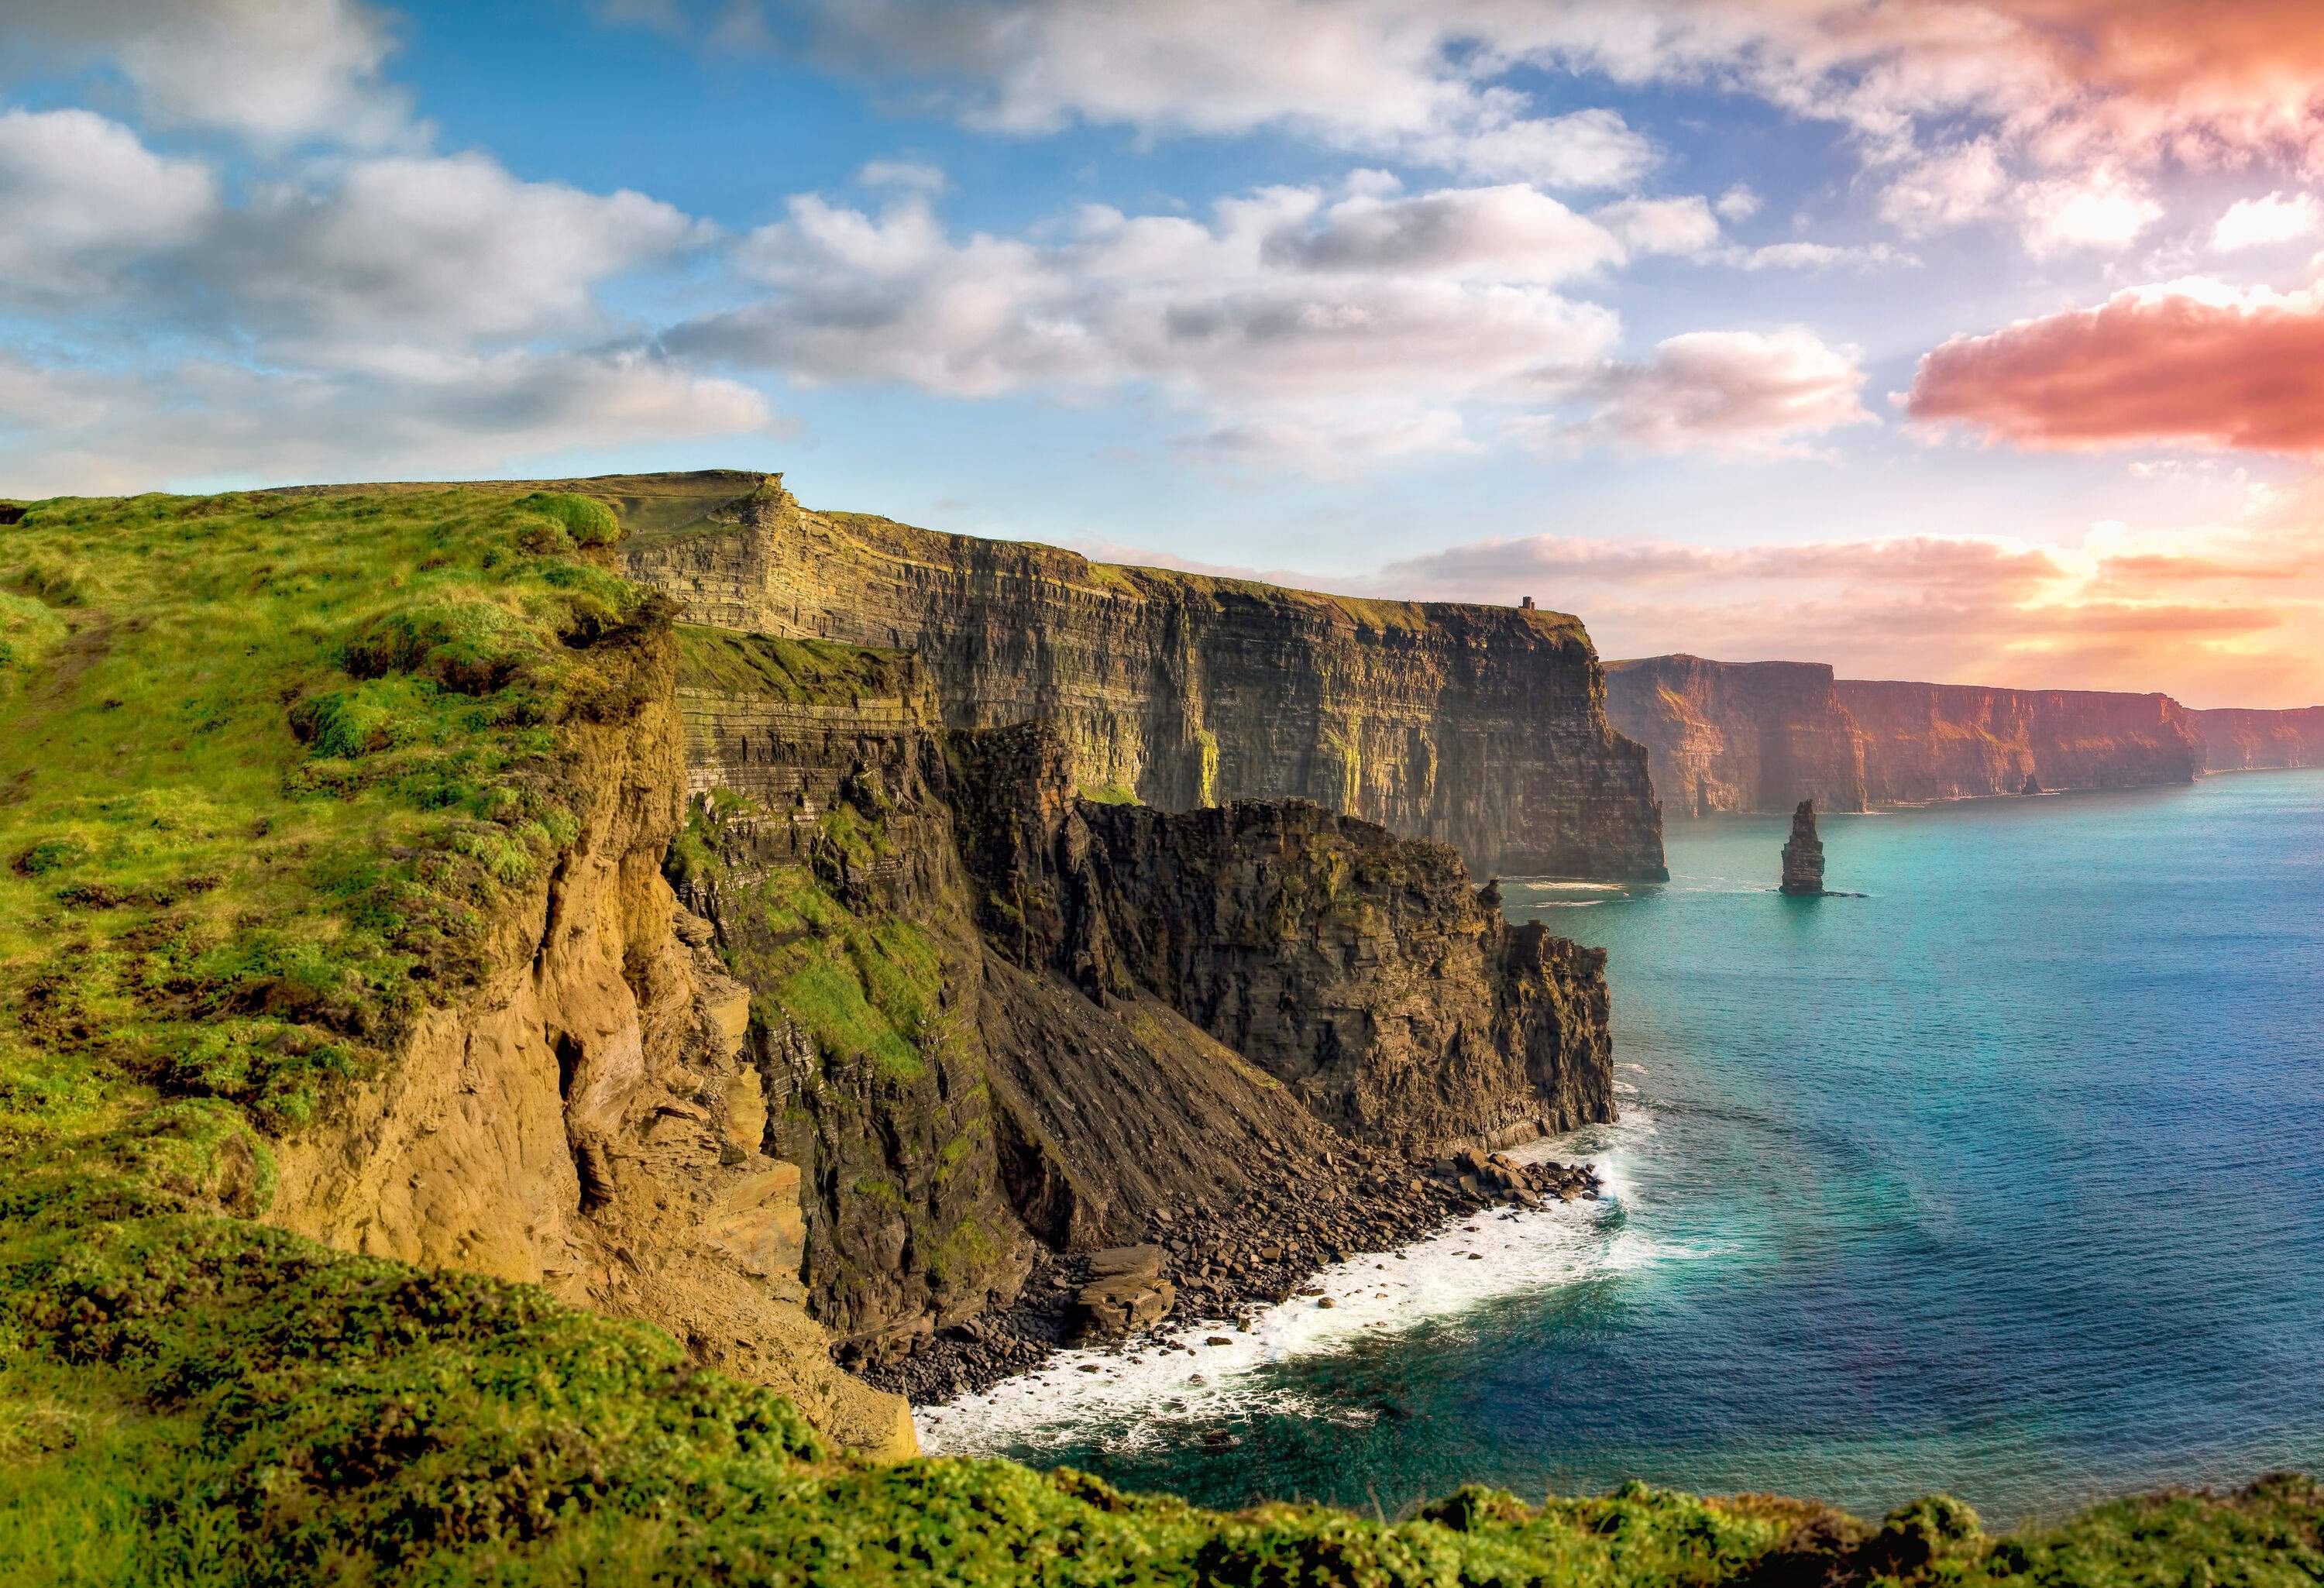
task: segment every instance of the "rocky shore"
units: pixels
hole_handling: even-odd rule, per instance
[[[908,1354],[876,1362],[841,1361],[879,1388],[901,1393],[916,1405],[942,1403],[1033,1370],[1059,1349],[1111,1343],[1130,1350],[1140,1336],[1213,1322],[1236,1328],[1256,1309],[1310,1293],[1305,1282],[1323,1268],[1360,1253],[1387,1251],[1421,1241],[1452,1223],[1496,1209],[1598,1198],[1601,1184],[1592,1166],[1522,1162],[1471,1149],[1430,1163],[1414,1164],[1390,1152],[1351,1145],[1320,1160],[1308,1182],[1231,1208],[1201,1207],[1181,1201],[1150,1214],[1142,1244],[1095,1252],[1041,1255],[1012,1307],[939,1332]],[[1191,1349],[1165,1342],[1159,1350]]]

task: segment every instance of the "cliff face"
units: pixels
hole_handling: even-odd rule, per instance
[[[670,506],[623,545],[624,570],[670,596],[691,623],[909,651],[920,658],[947,725],[972,730],[1046,719],[1064,736],[1076,784],[1175,810],[1243,799],[1301,798],[1457,848],[1476,872],[1629,878],[1664,875],[1659,819],[1642,749],[1608,726],[1598,660],[1578,621],[1539,611],[1357,601],[1235,581],[1101,565],[1056,549],[936,534],[862,515],[805,513],[778,483],[706,475],[694,518]]]
[[[2190,782],[2201,766],[2201,750],[2188,712],[2167,697],[2085,691],[2039,691],[1897,682],[1840,681],[1839,698],[1866,734],[1866,784],[1870,799],[1881,803],[2067,789],[2136,788]]]
[[[917,655],[687,628],[681,632],[690,818],[671,855],[682,898],[715,923],[725,965],[752,989],[749,1043],[770,1102],[766,1151],[805,1168],[807,1283],[815,1310],[861,1356],[881,1361],[1014,1297],[1038,1243],[1077,1251],[1138,1239],[1166,1205],[1262,1206],[1323,1176],[1342,1135],[1417,1149],[1525,1135],[1612,1115],[1602,956],[1506,922],[1451,851],[1309,806],[1237,806],[1176,816],[1083,798],[1067,739],[1044,724],[980,731],[945,727]]]
[[[2324,766],[2324,706],[2288,710],[2209,709],[2190,713],[2204,750],[2203,769],[2215,771]]]
[[[667,1328],[700,1361],[782,1390],[821,1426],[850,1444],[896,1455],[916,1447],[905,1406],[836,1370],[798,1275],[807,1246],[798,1165],[768,1151],[769,1096],[745,1042],[751,997],[708,951],[709,924],[679,907],[660,871],[683,809],[683,737],[673,696],[674,651],[667,628],[650,629],[606,660],[630,675],[618,693],[629,708],[567,728],[568,784],[580,829],[560,867],[516,899],[495,923],[476,991],[423,1016],[378,1076],[339,1101],[325,1123],[283,1142],[272,1221],[350,1251],[542,1285],[563,1300]]]
[[[1789,811],[1799,799],[1812,798],[1821,808],[1859,811],[1877,805],[2049,790],[2144,787],[2190,781],[2204,763],[2196,715],[2163,696],[1835,679],[1828,665],[1781,662],[1735,664],[1670,656],[1608,664],[1608,710],[1618,728],[1649,746],[1655,783],[1669,809],[1686,815]]]
[[[966,759],[974,808],[1003,816],[1004,830],[979,832],[973,849],[986,881],[988,928],[1018,963],[1056,969],[1099,998],[1152,994],[1288,1087],[1310,1111],[1349,1134],[1426,1154],[1469,1141],[1498,1145],[1612,1117],[1602,954],[1506,922],[1496,890],[1471,888],[1455,853],[1301,802],[1250,803],[1178,814],[1071,799],[1066,746],[1043,725],[980,735]]]
[[[1778,661],[1738,664],[1675,655],[1609,663],[1606,666],[1608,717],[1620,732],[1647,746],[1654,782],[1668,813],[1687,816],[1780,810],[1806,797],[1828,810],[1859,811],[1867,808],[1864,735],[1840,702],[1830,665]]]

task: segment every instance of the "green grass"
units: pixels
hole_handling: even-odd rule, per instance
[[[904,653],[864,649],[829,642],[752,635],[692,625],[678,625],[677,632],[682,671],[688,685],[739,695],[764,695],[788,702],[853,705],[862,699],[899,699],[911,689],[911,661]]]
[[[595,515],[512,490],[400,489],[40,503],[0,535],[0,1583],[216,1587],[239,1583],[617,1584],[1333,1584],[1340,1588],[1841,1583],[2314,1586],[2324,1575],[2324,1497],[2307,1479],[2277,1479],[2239,1494],[2126,1500],[1996,1546],[1950,1502],[1923,1502],[1875,1527],[1789,1500],[1713,1500],[1639,1488],[1534,1506],[1471,1489],[1394,1526],[1320,1508],[1271,1505],[1232,1516],[1001,1463],[938,1460],[873,1466],[831,1449],[776,1395],[697,1371],[666,1334],[562,1306],[539,1289],[337,1252],[259,1223],[273,1191],[272,1139],[329,1113],[346,1085],[377,1068],[416,1011],[464,994],[494,919],[574,844],[575,727],[633,714],[660,638],[656,608],[600,564]],[[840,903],[835,880],[890,842],[879,791],[864,788],[816,832],[815,858],[749,885],[754,976],[836,1063],[896,1067],[943,1050],[945,952],[920,925]],[[732,646],[696,635],[688,656],[791,699],[885,695],[896,660],[840,648]],[[733,799],[706,803],[669,857],[678,877],[727,888],[719,824],[745,813]],[[971,1218],[926,1230],[935,1263],[982,1272],[997,1237]]]
[[[542,519],[520,501],[450,490],[389,498],[243,496],[43,503],[0,532],[0,629],[10,651],[0,697],[0,1072],[23,1065],[32,1049],[72,1052],[97,1072],[180,1094],[226,1096],[280,1123],[309,1118],[332,1081],[359,1073],[422,1006],[463,986],[501,896],[537,873],[576,834],[561,786],[560,723],[619,708],[635,667],[618,641],[642,610],[641,592],[570,553],[526,550]]]
[[[922,926],[899,917],[852,910],[829,891],[807,864],[779,866],[746,882],[736,882],[724,865],[721,828],[735,811],[731,804],[698,803],[672,848],[669,866],[674,882],[714,882],[726,893],[728,911],[741,911],[752,929],[730,953],[731,968],[761,991],[761,1013],[770,1023],[787,1019],[807,1032],[827,1064],[869,1063],[891,1078],[908,1081],[920,1077],[942,990],[944,956]],[[847,805],[837,805],[817,818],[825,864],[860,866],[886,850],[882,824]]]

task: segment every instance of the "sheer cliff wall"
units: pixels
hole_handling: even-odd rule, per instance
[[[2204,747],[2203,769],[2215,771],[2324,766],[2324,706],[2284,710],[2225,709],[2197,710],[2190,714]]]
[[[1603,956],[1504,921],[1494,891],[1474,886],[1453,851],[1304,803],[1241,803],[1176,815],[1083,797],[1066,736],[1047,723],[983,730],[947,727],[920,655],[688,626],[678,630],[688,817],[669,865],[681,901],[713,923],[725,969],[751,989],[747,1048],[768,1103],[761,1156],[801,1165],[807,1234],[802,1270],[814,1311],[852,1357],[881,1362],[1013,1300],[1040,1245],[1071,1251],[1139,1239],[1164,1208],[1263,1209],[1314,1194],[1351,1140],[1428,1155],[1613,1117]]]
[[[1609,716],[1619,731],[1648,746],[1652,777],[1668,814],[1698,817],[1723,812],[1789,810],[1801,799],[1812,799],[1825,810],[1860,811],[1868,808],[1864,735],[1840,701],[1831,666],[1782,661],[1735,664],[1677,655],[1609,663],[1606,668]]]
[[[1862,810],[1876,805],[2068,789],[2133,788],[2189,782],[2205,767],[2205,742],[2193,714],[2164,696],[1835,679],[1829,665],[1789,662],[1722,663],[1684,655],[1608,663],[1608,715],[1618,729],[1648,746],[1655,782],[1669,811],[1688,817],[1733,812],[1783,813],[1810,797],[1824,810]]]
[[[1230,580],[1098,564],[1057,549],[937,534],[860,515],[807,513],[776,483],[721,475],[706,478],[696,520],[646,525],[622,546],[624,571],[670,596],[689,623],[908,651],[920,659],[947,726],[973,730],[1046,719],[1064,736],[1080,787],[1178,810],[1242,799],[1299,798],[1455,847],[1476,873],[1648,879],[1665,875],[1659,817],[1643,749],[1608,725],[1599,660],[1578,621],[1535,610],[1360,601]]]
[[[2136,788],[2190,782],[2202,768],[2202,752],[2188,712],[2166,696],[2085,691],[2024,690],[1967,686],[1842,680],[1837,687],[1841,702],[1866,734],[1867,793],[1877,803],[2040,791]]]

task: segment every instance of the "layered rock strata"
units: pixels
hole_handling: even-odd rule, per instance
[[[895,1382],[942,1337],[984,1337],[1032,1278],[1043,1294],[1066,1283],[1056,1254],[1130,1245],[1216,1213],[1298,1226],[1334,1208],[1350,1233],[1416,1234],[1357,1211],[1422,1157],[1612,1116],[1602,956],[1507,921],[1451,851],[1305,804],[1243,804],[1175,815],[1083,797],[1065,736],[1042,724],[975,733],[947,727],[918,655],[689,628],[680,631],[691,817],[670,861],[682,899],[714,924],[726,966],[752,989],[749,1044],[770,1104],[763,1151],[805,1169],[807,1289],[852,1360]],[[995,1362],[1042,1343],[1019,1332]]]
[[[1860,811],[1868,808],[1864,735],[1840,700],[1831,667],[1824,664],[1779,661],[1735,664],[1675,655],[1607,663],[1608,715],[1620,732],[1647,746],[1655,785],[1668,815],[1695,817],[1786,808],[1800,798],[1812,799],[1826,809]]]
[[[669,595],[688,622],[735,631],[907,651],[918,656],[948,727],[977,729],[1048,720],[1065,741],[1077,787],[1176,810],[1244,799],[1299,798],[1456,847],[1476,873],[1646,879],[1665,875],[1659,817],[1642,750],[1607,725],[1599,662],[1578,620],[1541,610],[1363,601],[1157,570],[1107,566],[1052,548],[934,533],[862,515],[805,512],[773,476],[701,475],[693,519],[669,485],[622,548],[625,571]]]
[[[1874,803],[1898,803],[1985,795],[2148,787],[2190,782],[2201,766],[2201,748],[2188,712],[2167,696],[1843,680],[1837,687],[1841,703],[1865,734],[1867,792]]]
[[[2203,770],[2215,771],[2324,766],[2324,706],[2286,710],[2209,709],[2191,712],[2194,727],[2203,744]]]
[[[1827,665],[1782,662],[1733,664],[1671,656],[1607,664],[1609,715],[1618,728],[1648,746],[1653,775],[1669,812],[1682,816],[1789,811],[1802,797],[1840,810],[1980,796],[2187,783],[2204,767],[2204,742],[2193,715],[2165,696],[1835,679]]]
[[[601,652],[604,666],[627,673],[624,711],[568,726],[566,778],[581,829],[565,863],[495,921],[480,987],[456,1005],[426,1013],[388,1065],[336,1104],[329,1121],[283,1143],[271,1220],[348,1250],[542,1285],[564,1299],[669,1329],[703,1362],[780,1390],[841,1441],[891,1455],[916,1448],[904,1403],[837,1370],[825,1330],[809,1316],[799,1269],[808,1247],[798,1161],[770,1149],[770,1095],[750,1043],[751,996],[710,952],[711,925],[678,904],[661,870],[683,812],[685,741],[674,692],[675,651],[667,627]]]

